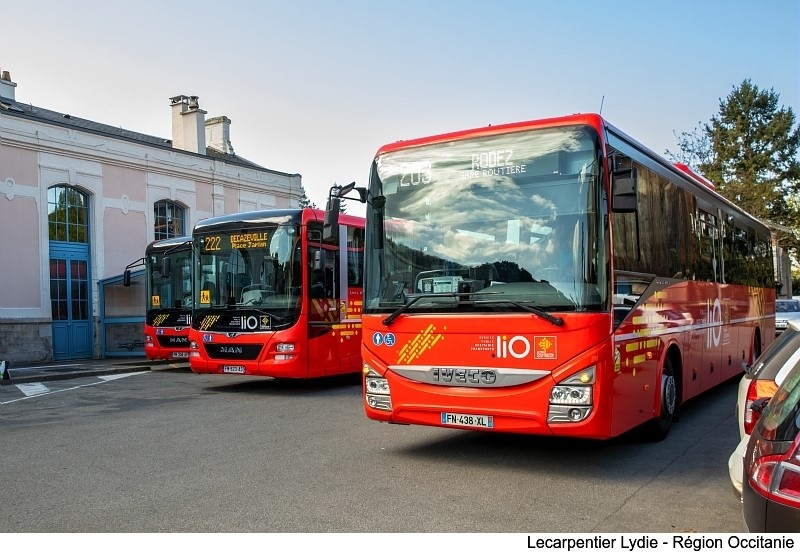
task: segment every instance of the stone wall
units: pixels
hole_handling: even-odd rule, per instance
[[[0,360],[7,360],[11,367],[25,364],[40,363],[52,361],[52,331],[50,319],[0,319]]]

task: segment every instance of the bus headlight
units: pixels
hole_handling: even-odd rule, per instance
[[[550,403],[573,405],[591,405],[592,391],[590,386],[557,386],[552,388],[550,399]]]
[[[390,389],[387,379],[383,377],[367,364],[363,364],[365,398],[366,404],[371,408],[386,411],[391,411]]]
[[[294,358],[296,354],[294,353],[295,349],[295,343],[278,343],[275,348],[278,353],[275,356],[275,360],[290,360]]]
[[[548,422],[552,423],[567,422],[576,422],[586,419],[591,412],[593,405],[593,385],[595,381],[596,367],[592,366],[570,376],[553,387],[550,396],[548,414]]]

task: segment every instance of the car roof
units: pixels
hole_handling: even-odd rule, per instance
[[[790,326],[770,345],[754,363],[749,373],[752,378],[762,380],[774,380],[779,385],[791,369],[795,367],[800,367],[800,329],[794,326]]]

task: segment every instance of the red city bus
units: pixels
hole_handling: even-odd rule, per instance
[[[251,375],[303,379],[359,372],[361,368],[360,351],[364,237],[364,218],[340,215],[337,229],[323,242],[323,211],[306,208],[255,211],[206,219],[198,223],[193,230],[194,303],[190,343],[190,367],[196,373]]]
[[[145,265],[145,287],[147,303],[144,331],[144,349],[146,357],[151,360],[187,360],[189,351],[188,333],[191,321],[192,301],[191,257],[191,236],[152,241],[145,249],[145,257],[125,269],[123,282],[127,287],[130,283],[130,267]]]
[[[738,374],[774,339],[774,279],[769,228],[716,193],[709,183],[659,156],[592,113],[489,127],[388,144],[376,152],[368,188],[355,188],[368,204],[362,350],[366,416],[377,421],[505,432],[606,439],[640,426],[651,439],[665,438],[683,402]],[[332,198],[347,192],[332,189]]]

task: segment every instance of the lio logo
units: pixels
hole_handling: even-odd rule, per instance
[[[710,298],[707,302],[707,318],[706,322],[710,325],[707,329],[707,338],[706,347],[719,346],[721,337],[722,311],[720,302],[718,298],[714,298],[713,304]]]
[[[496,336],[496,350],[495,355],[499,358],[506,358],[511,357],[517,359],[525,358],[530,353],[531,347],[530,343],[524,336],[514,336],[509,339],[505,336]]]

